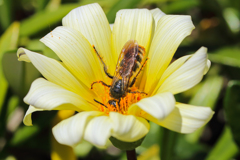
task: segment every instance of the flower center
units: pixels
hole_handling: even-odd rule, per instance
[[[127,93],[127,95],[123,97],[118,100],[113,99],[109,94],[109,87],[105,87],[104,85],[104,93],[103,91],[101,95],[100,93],[101,100],[101,104],[102,103],[105,105],[100,105],[99,103],[100,107],[99,110],[106,113],[107,114],[109,114],[109,112],[118,112],[122,114],[127,115],[128,113],[128,109],[132,104],[136,103],[142,99],[146,97],[146,94],[140,93],[140,91],[135,87],[131,87],[131,92],[136,92],[134,93]],[[113,103],[108,103],[110,102],[114,102],[114,106]]]

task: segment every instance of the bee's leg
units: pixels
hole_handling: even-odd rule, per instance
[[[107,106],[100,102],[94,99],[95,102],[98,103],[103,106],[107,108],[109,108]]]
[[[149,58],[147,58],[142,66],[137,74],[134,78],[130,85],[128,86],[131,87],[134,85],[134,84],[139,74],[143,69],[146,64],[146,62],[147,62]]]
[[[109,104],[112,106],[116,108],[116,102],[117,104],[116,100],[112,99],[113,100],[109,100],[108,103]],[[119,105],[119,102],[118,103]]]
[[[91,84],[91,89],[93,89],[93,85],[97,83],[101,83],[103,85],[107,87],[111,87],[112,86],[108,85],[102,81],[96,81]]]
[[[99,53],[97,51],[94,45],[93,46],[93,47],[97,55],[101,61],[101,63],[102,63],[104,67],[104,71],[107,76],[112,79],[113,79],[113,77],[108,71],[107,67]]]
[[[120,107],[120,100],[122,99],[119,99],[118,102],[118,107]]]

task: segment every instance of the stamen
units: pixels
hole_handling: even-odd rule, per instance
[[[139,91],[134,85],[131,89],[131,92],[135,92],[133,93],[127,93],[127,95],[126,96],[121,98],[120,100],[116,99],[116,106],[109,104],[109,100],[114,100],[109,94],[109,87],[105,86],[101,93],[98,94],[101,98],[102,99],[101,104],[102,102],[105,106],[98,104],[99,106],[99,110],[106,113],[107,114],[109,114],[109,112],[118,112],[122,114],[127,115],[128,113],[128,109],[132,104],[136,103],[142,99],[146,97],[146,94],[142,94],[141,91]]]

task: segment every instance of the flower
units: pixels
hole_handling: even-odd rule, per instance
[[[56,125],[53,129],[53,133],[57,141],[63,144],[73,146],[79,143],[84,139],[99,147],[105,146],[107,141],[111,136],[121,141],[128,142],[134,142],[144,137],[149,131],[149,125],[148,120],[152,121],[171,130],[182,133],[190,133],[201,127],[209,121],[214,112],[208,107],[194,106],[177,102],[175,101],[174,94],[185,91],[199,83],[204,75],[208,70],[210,66],[210,62],[207,58],[207,48],[201,47],[195,54],[182,57],[170,64],[173,55],[184,38],[189,35],[194,28],[190,16],[180,15],[166,15],[159,9],[147,10],[149,9],[131,9],[121,10],[117,13],[115,23],[110,27],[106,17],[102,9],[98,4],[94,3],[77,8],[73,10],[66,16],[62,20],[63,26],[58,27],[41,39],[40,41],[53,50],[58,56],[62,62],[47,57],[23,48],[18,49],[17,55],[20,61],[31,62],[41,73],[47,79],[41,78],[36,79],[32,84],[29,92],[24,99],[24,102],[30,105],[23,120],[25,125],[32,126],[31,114],[36,111],[53,110],[76,110],[78,113]],[[103,103],[107,103],[109,95],[109,90],[99,84],[94,86],[94,90],[89,90],[92,83],[100,80],[110,85],[111,80],[105,75],[102,64],[94,50],[93,44],[107,65],[110,73],[114,73],[118,57],[124,44],[131,39],[136,40],[138,44],[144,47],[146,52],[145,57],[150,57],[136,83],[135,89],[149,94],[145,97],[140,94],[129,94],[121,102],[120,107],[125,108],[114,111],[99,104],[94,101],[95,99]]]

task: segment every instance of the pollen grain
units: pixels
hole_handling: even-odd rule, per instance
[[[102,101],[102,102],[105,106],[98,104],[99,106],[99,110],[106,113],[107,114],[109,114],[109,112],[117,112],[126,115],[128,114],[128,109],[132,104],[136,103],[147,96],[148,95],[144,94],[137,89],[136,87],[132,87],[130,91],[135,93],[127,93],[127,95],[126,96],[121,98],[119,102],[120,103],[116,103],[116,106],[111,105],[107,102],[113,98],[109,95],[109,87],[104,86],[104,90],[100,96],[99,94],[99,96]]]

